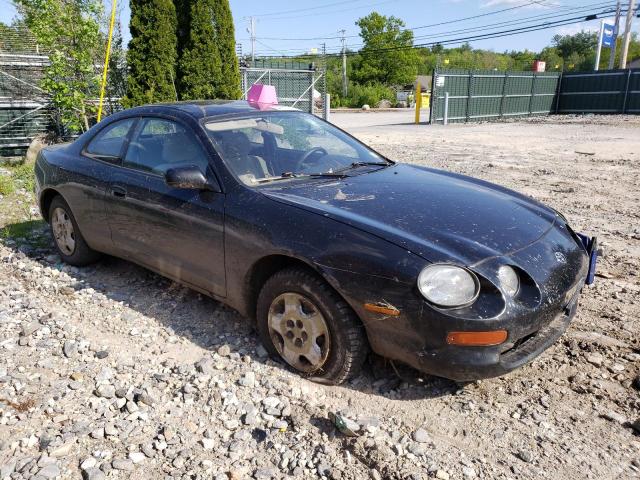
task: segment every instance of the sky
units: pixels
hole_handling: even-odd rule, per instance
[[[386,15],[393,15],[403,20],[408,28],[414,28],[415,44],[446,40],[454,40],[478,34],[482,31],[501,31],[515,29],[531,23],[539,24],[560,20],[575,21],[574,18],[602,12],[614,5],[616,0],[370,0],[271,0],[267,2],[251,0],[230,0],[235,26],[236,38],[245,54],[250,54],[249,16],[255,17],[256,55],[290,55],[319,50],[324,41],[328,52],[340,51],[340,30],[344,29],[347,47],[356,50],[361,43],[355,21],[373,11]],[[583,30],[598,31],[600,19],[569,25],[558,25],[548,29],[499,38],[469,41],[474,48],[490,49],[499,52],[507,50],[539,50],[548,45],[555,34],[572,34]],[[0,22],[9,23],[16,13],[12,0],[0,0]],[[127,1],[119,0],[119,10],[126,42],[129,38],[128,23],[130,13]],[[634,18],[633,31],[640,32],[640,19]],[[107,12],[111,9],[111,0],[104,0]],[[473,16],[480,16],[474,19],[460,20]],[[432,24],[444,22],[449,22],[438,26]],[[512,22],[527,22],[518,24]]]

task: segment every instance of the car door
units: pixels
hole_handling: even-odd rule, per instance
[[[177,120],[157,117],[141,117],[132,136],[120,167],[115,170],[110,181],[107,209],[114,247],[121,255],[155,270],[169,277],[219,296],[226,296],[223,241],[224,229],[224,193],[171,187],[166,184],[164,175],[169,168],[181,166],[198,166],[213,185],[218,185],[207,151],[190,128]]]
[[[138,118],[126,118],[110,122],[106,121],[105,126],[98,131],[82,148],[80,156],[69,159],[69,167],[65,172],[65,181],[57,187],[60,192],[72,210],[85,239],[90,246],[99,251],[110,252],[112,244],[111,235],[106,219],[105,195],[108,189],[111,172],[115,165],[119,162],[124,150],[127,138]]]

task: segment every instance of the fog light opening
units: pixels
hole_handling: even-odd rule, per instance
[[[473,346],[493,346],[501,344],[505,342],[508,336],[507,330],[497,330],[495,331],[467,331],[449,332],[446,340],[449,345]]]

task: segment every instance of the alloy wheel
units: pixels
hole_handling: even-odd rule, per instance
[[[311,300],[297,293],[288,292],[280,295],[272,301],[268,314],[268,322],[269,334],[276,349],[282,358],[290,365],[300,371],[307,373],[315,372],[323,366],[327,359],[330,347],[330,338],[328,326],[320,310]]]
[[[76,244],[73,224],[70,217],[64,209],[56,207],[52,213],[51,224],[57,246],[65,255],[71,255],[74,253]]]

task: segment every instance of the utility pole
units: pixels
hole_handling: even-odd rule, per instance
[[[629,4],[626,18],[625,31],[625,35],[622,44],[622,49],[620,61],[620,68],[622,69],[626,68],[628,51],[629,46],[631,37],[631,33],[632,23],[634,13],[635,5],[635,0],[629,0]]]
[[[613,44],[610,50],[610,56],[609,60],[608,69],[610,70],[614,69],[616,51],[617,49],[617,40],[619,33],[619,27],[621,12],[621,4],[620,0],[617,0],[617,4],[615,17],[614,28],[614,39]]]
[[[596,56],[594,68],[595,71],[598,71],[600,62],[602,48],[604,29],[605,21],[601,19],[601,23],[598,38],[598,43],[596,52]]]
[[[255,19],[254,15],[249,17],[249,22],[250,26],[248,30],[249,35],[250,33],[251,49],[251,54],[252,66],[253,66],[255,59],[255,43],[256,39],[255,30]]]
[[[346,40],[345,36],[346,30],[342,29],[337,32],[341,34],[342,50],[342,83],[343,97],[347,97],[348,87],[347,70],[346,47]]]

